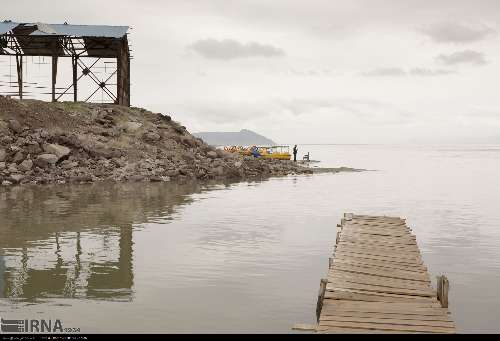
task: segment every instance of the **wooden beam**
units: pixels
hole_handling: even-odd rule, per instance
[[[117,64],[117,94],[116,103],[120,105],[130,106],[130,57],[127,38],[125,37],[122,41],[122,45],[118,51]]]
[[[448,308],[449,303],[448,302],[449,282],[446,276],[442,275],[441,276],[437,276],[437,296],[443,308]]]
[[[56,90],[57,72],[58,57],[57,55],[53,55],[52,58],[52,102],[56,102]]]
[[[78,56],[73,56],[72,59],[72,66],[73,78],[74,102],[77,102],[78,100],[78,87],[77,83],[78,83],[77,73],[78,63],[77,65],[78,60]]]
[[[322,308],[323,302],[325,295],[327,285],[328,281],[327,279],[321,279],[320,284],[320,288],[318,294],[317,308],[316,311],[317,321],[319,322],[320,317]]]
[[[18,75],[18,90],[19,98],[22,99],[23,99],[23,59],[22,55],[17,55],[16,53],[17,77]]]

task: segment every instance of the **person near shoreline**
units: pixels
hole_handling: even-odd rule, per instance
[[[295,162],[297,162],[297,157],[298,149],[296,144],[293,149],[294,161]]]

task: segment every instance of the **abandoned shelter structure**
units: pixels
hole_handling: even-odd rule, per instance
[[[34,57],[50,59],[51,63],[44,63],[51,68],[50,86],[44,87],[50,90],[46,93],[54,102],[72,95],[74,101],[90,102],[99,91],[109,102],[130,107],[130,62],[131,58],[128,37],[129,26],[82,25],[31,23],[17,23],[10,21],[2,21],[0,25],[0,62],[5,55],[11,60],[15,59],[15,73],[18,77],[12,82],[13,64],[9,70],[9,74],[0,75],[0,94],[9,95],[21,99],[28,94],[34,94],[35,90],[44,89],[36,82],[27,82],[27,57]],[[72,74],[68,76],[68,84],[64,87],[57,87],[58,73],[58,58],[71,58]],[[79,86],[84,80],[93,86],[83,98],[79,99]],[[106,72],[103,77],[97,70],[99,63],[105,63]],[[7,81],[1,79],[9,77]]]

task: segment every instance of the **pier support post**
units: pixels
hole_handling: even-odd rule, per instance
[[[19,99],[23,99],[23,59],[22,55],[17,55],[16,53],[16,64],[17,68],[18,84],[18,91]]]
[[[54,54],[52,57],[52,102],[56,102],[57,101],[56,96],[56,88],[57,76],[58,56]]]
[[[318,299],[316,313],[318,323],[319,322],[320,316],[322,309],[323,302],[327,284],[328,280],[326,279],[321,279],[319,292],[318,293]]]
[[[449,286],[449,282],[446,276],[442,275],[441,276],[437,276],[437,297],[440,302],[442,307],[444,308],[448,308],[448,298]]]

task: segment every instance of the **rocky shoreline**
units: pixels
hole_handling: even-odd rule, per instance
[[[286,161],[245,158],[209,146],[200,139],[193,136],[182,126],[168,115],[150,112],[144,109],[107,105],[76,103],[50,103],[32,100],[18,100],[0,96],[0,184],[4,186],[22,184],[74,183],[140,181],[156,181],[160,182],[190,180],[241,179],[314,173],[311,169]]]

